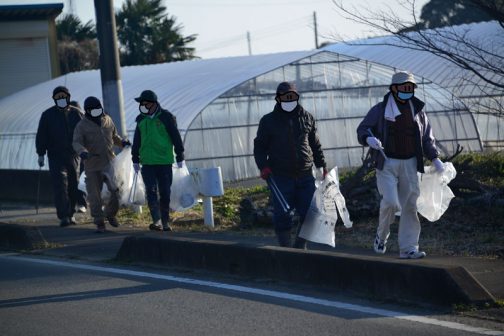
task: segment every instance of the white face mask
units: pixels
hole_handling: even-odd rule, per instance
[[[297,101],[292,101],[290,102],[281,102],[281,107],[284,111],[289,112],[291,112],[297,107],[298,103]]]
[[[57,106],[61,108],[65,108],[68,105],[67,100],[66,98],[62,98],[64,99],[60,99],[56,100],[56,102]]]
[[[99,109],[94,109],[90,110],[90,114],[92,117],[96,117],[100,116],[103,112],[103,109],[101,108],[97,108]]]
[[[146,114],[150,111],[149,110],[145,105],[140,105],[139,108],[140,112]]]

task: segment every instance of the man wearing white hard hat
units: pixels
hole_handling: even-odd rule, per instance
[[[402,71],[394,74],[388,92],[384,97],[383,101],[372,107],[357,129],[358,140],[360,144],[371,147],[371,157],[376,168],[377,187],[382,199],[380,205],[379,222],[374,244],[374,252],[381,254],[385,254],[387,241],[390,234],[390,225],[394,222],[396,212],[401,211],[398,236],[400,258],[409,259],[416,259],[425,257],[426,253],[419,250],[420,223],[418,218],[416,203],[420,193],[417,172],[424,172],[423,157],[430,159],[439,173],[445,169],[443,164],[439,158],[439,154],[428,118],[423,109],[425,104],[414,95],[417,86],[413,74]]]

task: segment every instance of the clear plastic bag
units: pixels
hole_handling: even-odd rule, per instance
[[[86,180],[86,173],[84,172],[82,172],[79,179],[78,185],[78,189],[82,191],[87,195]],[[106,184],[104,183],[102,188],[101,195],[102,201],[108,201],[108,200],[110,197],[110,193]]]
[[[143,205],[146,203],[145,190],[145,186],[143,182],[141,174],[135,172],[133,178],[132,184],[128,194],[127,204],[132,205]]]
[[[182,211],[187,210],[197,204],[198,189],[186,165],[180,168],[175,164],[172,169],[173,173],[173,177],[171,189],[170,204],[170,208],[174,211]]]
[[[447,184],[456,177],[456,170],[451,162],[444,163],[444,171],[441,173],[437,173],[435,167],[428,166],[424,167],[425,173],[423,174],[418,174],[419,179],[420,195],[417,201],[417,212],[431,222],[437,221],[444,213],[447,209],[451,200],[455,196]]]
[[[128,199],[133,182],[133,178],[135,174],[131,158],[131,147],[127,146],[113,159],[112,164],[114,172],[114,177],[116,185],[119,191],[118,190],[119,203],[122,205],[128,205],[129,201]]]
[[[334,167],[327,175],[323,181],[315,180],[316,190],[313,197],[307,214],[300,231],[299,236],[313,242],[335,246],[335,237],[334,230],[338,217],[338,211],[343,221],[346,228],[352,228],[352,223],[347,209],[345,200],[339,188],[339,179],[337,167]]]

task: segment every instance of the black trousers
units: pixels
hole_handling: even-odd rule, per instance
[[[78,156],[72,156],[68,157],[49,157],[49,168],[52,182],[54,195],[54,201],[57,212],[57,215],[60,220],[67,218],[72,217],[75,212],[75,207],[78,195],[78,188],[79,166],[80,160]]]

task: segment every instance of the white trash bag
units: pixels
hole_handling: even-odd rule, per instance
[[[352,223],[346,205],[345,199],[341,193],[339,185],[338,167],[334,167],[327,175],[324,181],[315,180],[316,189],[306,216],[300,231],[299,236],[305,239],[313,242],[335,246],[335,235],[334,231],[338,216],[338,211],[342,219],[346,228],[352,228]]]
[[[448,186],[449,182],[455,178],[456,174],[456,170],[451,162],[444,163],[444,171],[441,173],[437,173],[435,167],[431,166],[424,167],[425,173],[423,174],[418,173],[420,191],[420,195],[417,201],[417,212],[431,222],[437,221],[444,213],[447,209],[452,198],[456,197]]]
[[[145,188],[145,187],[141,174],[137,172],[135,172],[133,178],[132,184],[130,188],[128,193],[127,204],[132,205],[143,205],[146,203]]]
[[[170,202],[170,208],[174,211],[182,211],[187,210],[197,204],[198,189],[186,165],[181,168],[174,164],[172,169],[173,173],[173,177],[171,189]]]
[[[131,146],[127,146],[113,159],[112,164],[114,172],[115,183],[118,188],[118,193],[119,201],[120,205],[128,205],[130,204],[128,199],[133,182],[133,178],[135,174],[131,157]]]
[[[78,184],[78,189],[82,191],[87,195],[86,180],[86,175],[84,171],[83,171],[80,176]],[[101,195],[102,201],[108,201],[108,200],[110,197],[110,193],[106,184],[104,183],[102,188]]]

